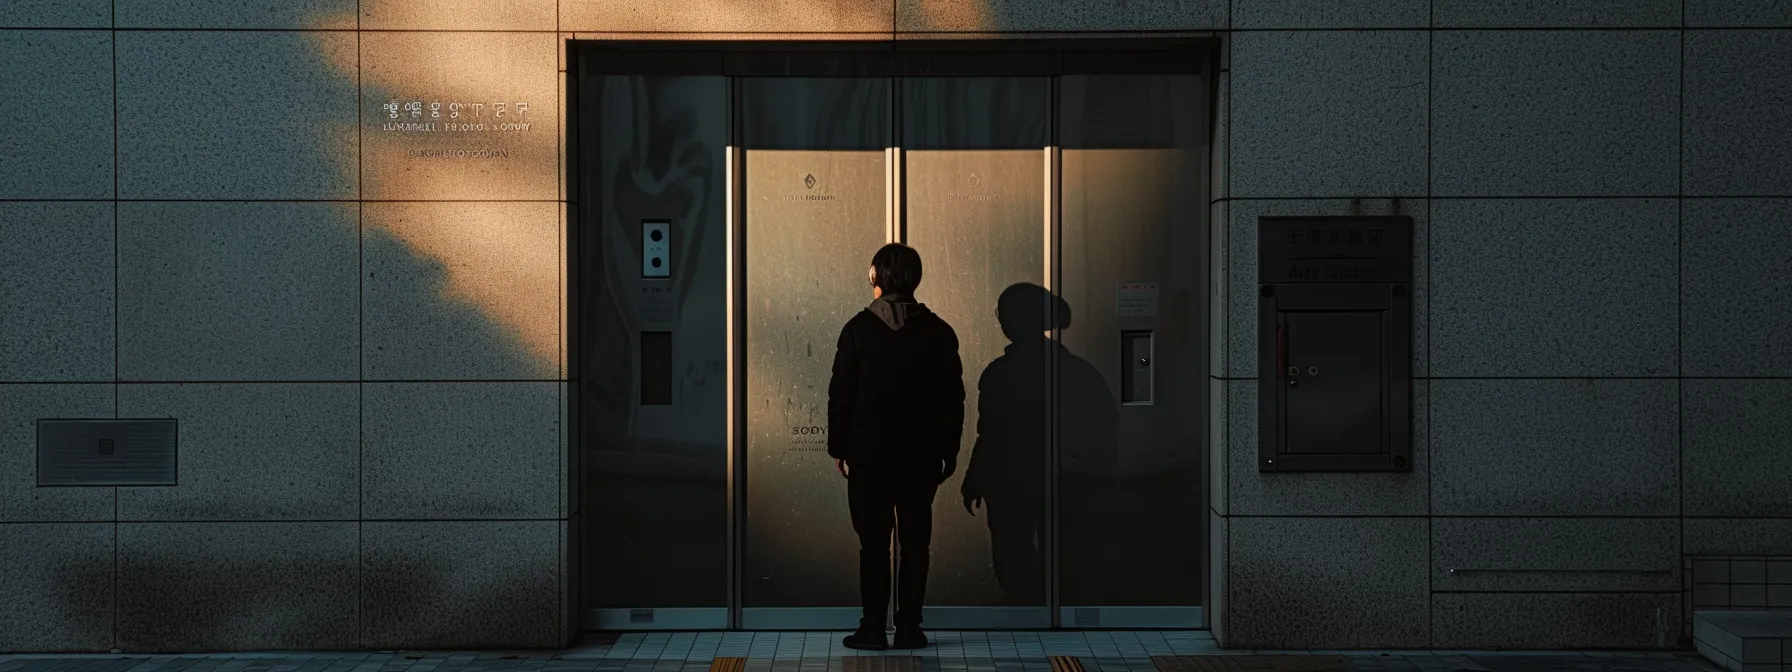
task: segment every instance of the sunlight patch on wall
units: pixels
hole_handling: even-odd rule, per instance
[[[359,166],[343,166],[345,171],[360,173],[360,197],[369,201],[423,201],[415,203],[368,203],[362,210],[362,227],[369,233],[381,230],[442,271],[440,299],[470,305],[517,341],[549,371],[561,370],[561,289],[559,181],[560,107],[556,49],[562,48],[555,34],[531,33],[362,32],[357,53],[326,50],[340,76],[360,79]],[[424,14],[434,2],[363,0],[362,13],[390,18]],[[357,18],[352,14],[320,18],[319,26],[354,27]]]

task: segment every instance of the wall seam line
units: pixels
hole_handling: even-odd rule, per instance
[[[565,62],[565,70],[556,73],[559,79],[555,90],[556,104],[555,114],[565,120],[557,125],[556,155],[557,159],[556,190],[559,197],[557,224],[557,272],[558,298],[556,302],[558,333],[558,383],[556,387],[557,451],[560,457],[558,496],[560,517],[566,520],[557,526],[557,561],[562,569],[557,573],[558,593],[561,604],[555,619],[559,626],[554,639],[565,644],[576,630],[576,625],[566,621],[570,615],[576,619],[577,601],[567,593],[568,581],[567,572],[579,571],[570,560],[566,538],[567,532],[574,524],[570,522],[567,473],[574,463],[567,451],[571,449],[569,433],[565,424],[570,420],[570,412],[566,407],[565,389],[568,376],[566,331],[567,327],[566,242],[569,212],[566,202],[570,191],[566,185],[569,172],[567,168],[566,126],[577,121],[565,112],[570,101],[560,99],[561,91],[569,89],[567,80],[576,67],[561,29],[562,6],[560,0],[555,0],[555,48]]]
[[[1221,420],[1226,430],[1223,463],[1226,479],[1223,496],[1225,505],[1222,563],[1223,588],[1222,607],[1209,622],[1210,628],[1216,625],[1227,640],[1237,640],[1229,616],[1235,607],[1233,599],[1233,580],[1230,561],[1233,545],[1231,516],[1233,512],[1232,489],[1229,479],[1232,449],[1230,394],[1232,385],[1228,381],[1222,384],[1224,403]],[[1224,37],[1225,61],[1227,70],[1225,160],[1223,182],[1225,199],[1234,196],[1233,173],[1234,150],[1232,125],[1238,123],[1233,104],[1239,79],[1236,74],[1235,45],[1237,34],[1233,29],[1236,18],[1236,0],[1227,0],[1227,32]],[[1230,375],[1236,363],[1231,359],[1231,299],[1230,274],[1236,260],[1231,258],[1232,226],[1231,207],[1225,207],[1225,247],[1223,259],[1226,287],[1223,315],[1225,329],[1222,345],[1226,350],[1224,375]]]
[[[1435,572],[1432,567],[1436,556],[1435,525],[1433,502],[1435,483],[1431,414],[1434,401],[1430,377],[1433,373],[1434,332],[1432,328],[1434,316],[1433,304],[1436,291],[1432,280],[1433,276],[1436,221],[1435,212],[1431,210],[1435,179],[1433,173],[1435,147],[1434,136],[1435,90],[1435,39],[1436,33],[1435,0],[1429,0],[1428,5],[1427,49],[1425,211],[1426,215],[1426,268],[1425,272],[1427,316],[1425,321],[1426,361],[1424,386],[1426,398],[1425,418],[1427,549],[1424,567],[1427,578],[1427,644],[1437,648],[1437,626]]]
[[[112,124],[114,189],[112,206],[113,224],[114,268],[113,320],[114,324],[114,377],[113,381],[114,419],[118,417],[121,405],[119,384],[120,376],[121,333],[120,328],[121,311],[119,298],[121,266],[120,224],[119,216],[120,178],[118,108],[119,99],[117,50],[119,37],[116,15],[117,1],[111,3],[111,34]],[[120,488],[113,486],[112,490],[114,505],[112,526],[113,532],[112,604],[111,651],[119,651],[120,613],[121,609],[120,584],[121,555],[119,513]]]
[[[364,508],[365,396],[365,280],[364,225],[365,213],[364,158],[363,87],[361,26],[362,12],[361,1],[357,0],[355,44],[356,56],[356,99],[357,171],[356,175],[357,289],[357,361],[356,380],[357,402],[357,466],[356,475],[357,497],[355,569],[357,618],[356,638],[357,646],[364,648],[366,643],[365,578]]]
[[[1683,568],[1678,577],[1682,601],[1680,612],[1675,618],[1676,643],[1687,635],[1686,603],[1691,597],[1684,593],[1690,589],[1684,569],[1686,562],[1685,523],[1686,508],[1685,459],[1685,376],[1684,353],[1686,336],[1684,307],[1685,187],[1685,129],[1686,29],[1686,1],[1682,0],[1679,32],[1680,46],[1678,67],[1677,164],[1676,176],[1677,180],[1676,310],[1677,418],[1677,465],[1679,517],[1680,523],[1678,527],[1679,557],[1676,566]]]

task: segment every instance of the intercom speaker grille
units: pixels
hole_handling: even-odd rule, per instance
[[[172,486],[177,484],[178,450],[177,422],[173,419],[39,419],[37,423],[38,448],[37,463],[37,486],[42,487]]]

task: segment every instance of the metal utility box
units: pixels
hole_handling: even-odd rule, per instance
[[[1408,217],[1348,217],[1261,217],[1259,223],[1259,377],[1259,472],[1317,472],[1406,471],[1411,470],[1412,220]]]
[[[178,429],[176,419],[40,419],[36,421],[38,441],[37,470],[37,487],[172,486],[178,485]]]

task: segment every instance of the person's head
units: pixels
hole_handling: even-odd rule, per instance
[[[877,251],[872,260],[869,275],[870,282],[875,296],[891,295],[912,296],[922,279],[922,264],[920,256],[913,248],[900,244],[892,243],[884,246]]]
[[[1012,342],[1021,343],[1031,342],[1045,337],[1046,332],[1055,327],[1061,330],[1070,328],[1071,314],[1068,303],[1045,288],[1031,283],[1016,283],[1003,291],[997,300],[997,319],[1004,333]]]

